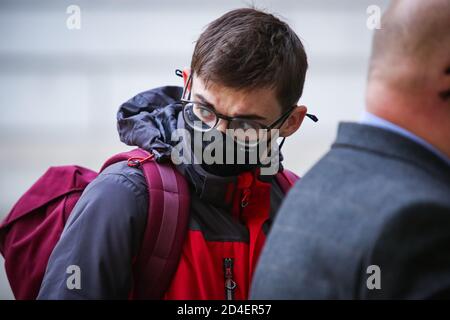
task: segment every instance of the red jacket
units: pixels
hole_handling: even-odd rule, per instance
[[[264,182],[256,178],[254,174],[247,172],[240,175],[235,184],[229,183],[226,193],[222,194],[224,204],[229,203],[228,208],[220,208],[202,203],[203,200],[196,196],[192,197],[192,206],[190,227],[187,235],[179,265],[169,289],[165,295],[165,299],[247,299],[254,270],[262,249],[273,215],[280,201],[281,190],[274,183]],[[220,193],[208,201],[220,201]],[[277,204],[271,203],[271,197],[276,199]],[[273,187],[278,190],[272,191]]]

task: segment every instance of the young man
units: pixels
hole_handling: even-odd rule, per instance
[[[255,276],[252,293],[255,299],[413,299],[450,298],[450,148],[450,0],[401,0],[392,2],[382,19],[382,28],[375,33],[367,87],[366,112],[362,123],[344,123],[340,125],[337,138],[329,153],[297,184],[284,204],[273,227]]]
[[[301,41],[289,26],[272,15],[252,9],[239,9],[227,13],[211,23],[198,40],[193,53],[190,72],[185,73],[185,88],[163,87],[142,93],[122,105],[118,115],[118,127],[121,140],[130,145],[135,145],[153,153],[158,161],[169,159],[175,147],[172,135],[177,129],[183,128],[192,133],[209,131],[224,136],[226,129],[272,128],[279,129],[279,135],[286,138],[298,130],[306,113],[306,107],[296,105],[302,93],[307,65],[307,58]],[[165,294],[164,299],[246,299],[255,266],[274,215],[284,195],[273,176],[261,176],[259,168],[260,164],[208,164],[183,163],[176,166],[190,185],[191,199],[189,228],[183,247],[177,269]],[[132,290],[132,260],[139,252],[147,219],[148,195],[145,180],[141,171],[122,162],[109,167],[88,186],[73,211],[62,235],[50,258],[38,299],[126,299]],[[66,267],[73,264],[81,267],[81,289],[69,290],[66,285]],[[197,146],[194,141],[192,148],[206,149],[209,144],[204,142]]]

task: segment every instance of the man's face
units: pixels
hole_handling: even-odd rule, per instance
[[[260,88],[249,90],[239,90],[231,88],[215,83],[210,82],[206,87],[204,81],[194,73],[191,84],[190,93],[190,100],[206,105],[210,108],[214,109],[217,113],[228,117],[239,118],[249,120],[249,122],[258,123],[260,127],[268,127],[273,125],[272,129],[280,130],[277,133],[260,130],[255,134],[270,135],[276,135],[280,137],[288,137],[297,131],[300,127],[307,112],[306,106],[292,106],[287,114],[287,110],[281,106],[276,96],[274,89],[266,88]],[[214,128],[225,133],[229,125],[227,120],[220,119]],[[189,71],[183,72],[185,86],[189,75]],[[247,128],[238,127],[247,131]]]
[[[278,137],[287,137],[296,131],[300,126],[306,114],[306,107],[302,106],[289,109],[289,114],[281,107],[274,90],[265,88],[250,90],[238,90],[210,82],[206,88],[204,80],[195,74],[191,77],[190,87],[184,97],[198,104],[185,105],[183,116],[191,128],[196,128],[198,132],[211,132],[214,138],[206,137],[207,145],[202,144],[200,149],[195,149],[197,160],[201,160],[204,155],[208,156],[207,167],[209,171],[219,175],[233,175],[243,170],[247,171],[252,169],[254,165],[258,166],[270,164],[270,166],[261,168],[261,174],[272,174],[278,170],[278,143],[270,143]],[[230,137],[234,138],[235,144],[230,145],[229,143],[218,145],[209,141],[219,142],[223,140],[221,135],[216,136],[218,130]],[[189,78],[189,73],[184,70],[183,75],[186,84]],[[280,131],[265,131],[266,126]],[[249,148],[236,147],[236,142]],[[211,110],[215,111],[217,118]],[[223,165],[210,165],[214,163]],[[231,125],[228,121],[234,121]],[[238,118],[233,120],[227,118]],[[267,145],[264,141],[270,142]],[[233,147],[233,151],[228,148]]]
[[[202,79],[194,74],[191,93],[191,100],[200,102],[208,105],[215,109],[216,112],[231,117],[237,117],[244,118],[255,121],[266,126],[270,125],[282,115],[283,111],[276,97],[274,89],[256,89],[249,91],[239,90],[228,88],[224,86],[213,83],[209,83],[207,88]],[[221,119],[216,128],[224,133],[227,128],[227,121]]]

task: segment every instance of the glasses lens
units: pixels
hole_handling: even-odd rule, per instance
[[[251,121],[247,120],[235,119],[229,123],[229,129],[233,129],[233,136],[236,142],[248,146],[252,146],[257,145],[260,140],[264,137],[264,133],[265,129],[264,129],[256,122]]]
[[[193,128],[200,131],[208,131],[212,129],[216,124],[217,118],[214,112],[208,108],[204,106],[194,103],[189,102],[185,104],[183,112],[184,112],[185,121]]]

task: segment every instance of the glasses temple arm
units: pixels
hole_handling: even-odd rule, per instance
[[[315,116],[315,115],[307,113],[306,116],[312,120],[312,121],[317,122],[318,122],[319,119]]]

